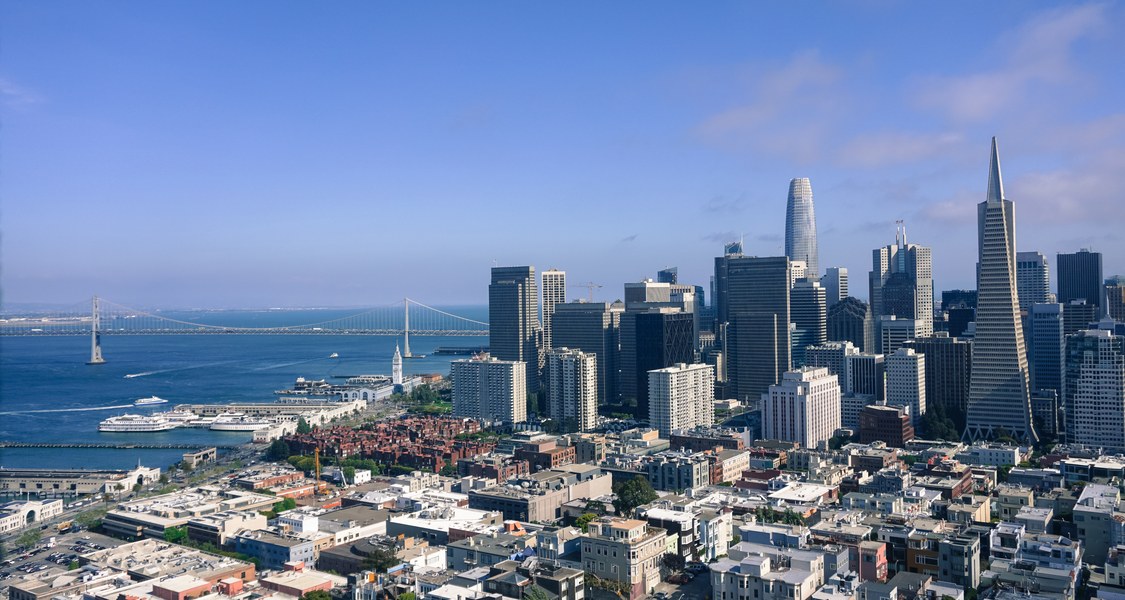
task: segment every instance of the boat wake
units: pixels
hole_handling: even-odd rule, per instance
[[[124,375],[124,378],[128,379],[148,376],[152,375],[196,369],[224,365],[235,363],[240,361],[234,360],[230,361],[224,361],[181,367],[134,373]]]
[[[127,408],[134,408],[133,404],[97,407],[68,408],[60,409],[39,409],[31,410],[9,411],[0,412],[0,415],[13,415],[35,413],[52,413],[75,412],[80,412],[106,410],[113,410]]]

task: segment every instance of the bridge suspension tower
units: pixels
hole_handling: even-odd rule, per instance
[[[100,318],[98,297],[95,295],[92,300],[91,340],[91,353],[90,360],[85,364],[92,365],[99,365],[105,363],[102,353],[99,327],[100,323]]]

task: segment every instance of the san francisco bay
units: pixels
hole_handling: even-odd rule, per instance
[[[338,335],[177,334],[173,335],[105,335],[101,343],[107,363],[87,366],[90,338],[74,336],[20,336],[0,338],[0,440],[17,442],[227,445],[248,442],[250,432],[217,432],[204,429],[179,429],[156,433],[98,433],[98,422],[113,415],[148,413],[167,410],[180,403],[224,404],[238,402],[274,402],[274,391],[291,387],[297,377],[343,382],[343,377],[364,374],[389,374],[395,346],[403,339],[388,336]],[[0,468],[124,468],[138,464],[165,467],[179,460],[185,450],[0,448]],[[220,324],[232,327],[275,327],[325,321],[356,313],[345,309],[316,310],[208,311],[174,313],[174,317],[192,322]],[[432,354],[438,346],[487,346],[487,337],[410,336],[411,351],[427,356],[405,361],[406,374],[435,373],[448,374],[449,361],[465,357]],[[452,308],[458,315],[485,320],[488,311],[485,307]],[[144,407],[133,407],[134,400],[151,396],[167,399],[168,403]]]

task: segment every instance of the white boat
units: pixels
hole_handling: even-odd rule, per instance
[[[174,411],[169,411],[153,413],[153,417],[163,418],[180,426],[188,426],[193,422],[199,419],[200,417],[194,413],[184,410],[172,410]]]
[[[330,354],[328,358],[333,359],[337,358],[339,357],[338,353],[334,352]]]
[[[134,406],[143,406],[159,404],[164,404],[168,402],[167,400],[154,396],[150,396],[152,397],[138,399],[134,402]]]
[[[215,431],[255,431],[269,427],[274,424],[272,421],[239,413],[224,413],[217,416],[211,424],[209,428]]]
[[[98,428],[99,432],[156,432],[167,431],[180,426],[176,423],[162,417],[128,414],[108,418],[101,422]]]

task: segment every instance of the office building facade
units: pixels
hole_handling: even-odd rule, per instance
[[[615,303],[569,302],[555,305],[552,321],[552,331],[553,343],[561,347],[580,350],[595,356],[597,367],[598,403],[616,402],[618,398],[618,364],[620,323],[624,308],[623,304]]]
[[[673,308],[661,308],[642,311],[626,311],[621,318],[621,341],[619,390],[623,399],[636,399],[635,415],[641,420],[649,417],[648,371],[667,367],[680,363],[694,363],[693,315]]]
[[[489,342],[491,355],[499,360],[523,362],[527,364],[524,387],[527,393],[538,393],[538,372],[540,363],[539,348],[541,334],[538,316],[538,289],[534,266],[494,267],[491,272],[492,279],[489,288]]]
[[[803,261],[805,265],[805,277],[819,278],[817,234],[812,190],[809,178],[793,178],[790,183],[786,210],[785,253],[793,261]]]
[[[1066,339],[1064,331],[1063,305],[1056,303],[1037,303],[1030,306],[1030,330],[1031,340],[1029,352],[1029,365],[1032,390],[1054,390],[1062,398],[1065,367],[1064,362]]]
[[[873,338],[873,317],[868,304],[853,297],[847,297],[828,309],[826,319],[827,335],[828,341],[849,341],[863,352],[875,352],[875,346]]]
[[[805,351],[807,347],[821,344],[827,341],[826,308],[826,297],[825,290],[818,281],[802,280],[796,283],[791,291],[792,346],[791,353],[793,366],[805,366]]]
[[[829,267],[821,278],[820,282],[826,293],[826,302],[829,309],[836,304],[849,296],[848,268],[842,267]]]
[[[784,257],[727,257],[726,263],[728,327],[727,356],[727,373],[730,389],[738,400],[756,400],[781,378],[782,374],[791,368],[789,259]]]
[[[905,227],[900,224],[896,232],[895,244],[873,250],[872,256],[872,269],[869,275],[869,295],[873,314],[877,325],[881,325],[879,319],[883,316],[895,316],[901,319],[918,321],[917,336],[926,337],[932,334],[934,308],[931,248],[907,243]],[[894,351],[880,346],[876,350],[885,353]],[[880,343],[881,335],[875,342]]]
[[[1088,249],[1083,249],[1075,253],[1061,253],[1057,255],[1058,275],[1058,302],[1065,304],[1075,300],[1085,300],[1087,304],[1097,306],[1096,313],[1100,318],[1103,299],[1103,262],[1101,253],[1093,252]]]
[[[821,367],[806,367],[784,373],[781,383],[770,386],[768,392],[762,399],[763,436],[767,439],[798,442],[804,448],[826,447],[828,442],[841,426],[841,392],[837,377],[828,373],[828,369]]]
[[[886,395],[887,405],[904,408],[909,414],[915,427],[919,424],[927,409],[926,384],[926,356],[909,348],[900,348],[892,354],[886,356]]]
[[[1016,242],[1014,203],[1004,196],[997,145],[993,137],[988,189],[985,201],[978,205],[978,298],[976,315],[970,393],[965,438],[971,440],[994,438],[1001,428],[1014,437],[1029,442],[1038,441],[1031,415],[1028,368],[1015,280]]]
[[[1017,290],[1021,310],[1030,310],[1031,305],[1051,302],[1049,267],[1048,258],[1039,252],[1019,252],[1016,259],[1017,263]]]
[[[669,438],[673,430],[712,426],[714,419],[714,388],[715,378],[713,366],[704,364],[679,364],[665,368],[648,371],[649,385],[649,425],[660,432],[661,437]]]
[[[555,306],[565,302],[566,288],[566,271],[551,269],[541,273],[542,283],[541,291],[542,295],[541,308],[542,332],[542,348],[544,352],[555,347],[552,336],[552,325]]]
[[[596,355],[575,349],[561,348],[553,348],[547,352],[545,368],[547,415],[559,425],[562,432],[586,432],[596,427],[598,397],[598,373]]]
[[[1112,324],[1106,323],[1104,328],[1086,330],[1067,337],[1067,353],[1064,413],[1066,417],[1066,438],[1068,442],[1104,448],[1108,452],[1125,452],[1125,337],[1114,334]]]
[[[469,359],[450,362],[453,415],[486,421],[507,424],[521,423],[527,420],[526,362],[518,361],[506,361],[485,354]]]
[[[927,408],[938,407],[960,428],[964,427],[968,401],[972,366],[972,342],[950,336],[943,331],[930,338],[919,338],[906,342],[903,347],[925,356],[925,384]]]

